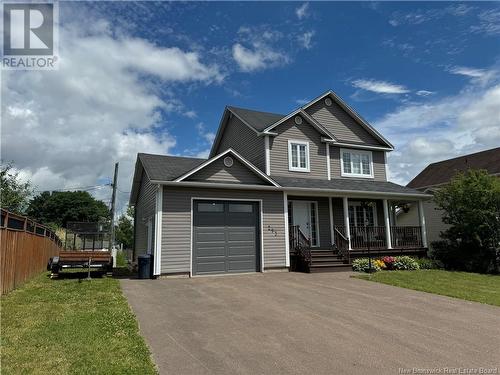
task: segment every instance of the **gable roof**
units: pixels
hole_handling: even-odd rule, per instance
[[[270,125],[280,120],[285,117],[285,115],[267,112],[259,111],[236,107],[228,106],[227,109],[237,116],[244,122],[251,127],[257,132],[260,132]]]
[[[214,157],[207,160],[202,163],[191,170],[175,179],[175,182],[180,182],[184,180],[188,177],[201,170],[211,164],[215,161],[219,159],[228,154],[231,154],[251,171],[265,181],[276,187],[280,186],[276,182],[265,174],[244,158],[235,151],[230,148]]]
[[[377,140],[391,149],[394,149],[393,145],[374,128],[343,100],[335,93],[331,90],[328,91],[316,98],[307,103],[301,107],[299,109],[304,111],[315,103],[329,96],[336,103],[361,126],[377,139]],[[276,123],[266,129],[266,131],[269,131],[279,124]]]
[[[206,159],[162,155],[139,153],[137,157],[130,199],[130,204],[134,204],[136,202],[144,172],[146,174],[149,180],[158,180],[171,181],[188,171],[203,163]]]
[[[500,147],[492,149],[462,156],[434,163],[430,164],[412,180],[406,186],[414,188],[423,188],[443,184],[448,182],[459,172],[463,172],[469,169],[484,169],[493,175],[500,175]]]

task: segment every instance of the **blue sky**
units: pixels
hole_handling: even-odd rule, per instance
[[[60,3],[60,70],[52,72],[2,72],[4,134],[2,138],[2,159],[14,160],[22,175],[32,179],[40,190],[100,184],[111,176],[113,161],[120,161],[121,203],[126,201],[136,152],[146,152],[192,156],[206,156],[225,104],[281,113],[287,113],[331,88],[396,145],[389,159],[391,180],[404,184],[430,162],[500,145],[500,3],[394,2],[272,2],[138,3],[126,2]],[[106,188],[96,194],[108,195]]]

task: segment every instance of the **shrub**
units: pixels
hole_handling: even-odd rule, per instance
[[[417,270],[419,269],[419,265],[416,260],[408,256],[397,256],[394,261],[393,266],[395,270]]]
[[[420,259],[416,259],[416,261],[418,264],[420,269],[436,269],[441,268],[439,262],[438,262],[435,260],[427,258],[418,258]]]
[[[394,263],[396,259],[395,257],[391,256],[384,256],[384,257],[380,259],[383,261],[385,265],[387,270],[393,270],[394,268]]]
[[[496,176],[491,175],[485,170],[469,170],[465,173],[459,174],[447,185],[439,189],[435,194],[435,199],[438,209],[442,210],[444,223],[448,225],[447,229],[439,234],[442,240],[432,243],[432,257],[441,261],[446,269],[461,270],[472,272],[489,272],[493,273],[500,272],[500,179]]]
[[[353,261],[353,270],[359,272],[369,272],[370,268],[369,267],[369,259],[367,258],[358,258]],[[380,266],[375,263],[375,260],[372,260],[371,264],[372,266],[371,270],[375,271],[379,271],[381,270]]]
[[[374,262],[375,265],[379,267],[379,268],[383,270],[384,269],[386,269],[386,266],[382,259],[376,259]]]

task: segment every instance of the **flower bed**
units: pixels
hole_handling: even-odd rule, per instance
[[[408,256],[385,256],[381,258],[376,258],[371,260],[371,270],[370,267],[370,263],[368,258],[358,258],[353,261],[353,270],[359,272],[374,272],[384,270],[408,270],[429,269],[438,268],[438,266],[434,260],[423,258],[418,260]]]

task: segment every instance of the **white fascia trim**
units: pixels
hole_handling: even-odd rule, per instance
[[[313,104],[326,97],[329,96],[339,105],[358,121],[358,122],[377,138],[381,141],[386,144],[393,149],[393,145],[386,139],[375,129],[370,125],[355,111],[336,94],[332,90],[328,90],[328,91],[301,107],[304,110],[309,107]]]
[[[341,148],[340,151],[340,156],[341,176],[344,177],[349,177],[360,178],[373,179],[374,175],[373,156],[371,151],[369,151],[355,150],[354,154],[355,153],[367,155],[369,156],[370,169],[370,173],[369,175],[363,174],[356,174],[351,172],[351,173],[344,172],[344,168],[343,155],[344,152],[353,153],[352,149]],[[361,167],[362,169],[362,165],[360,165]]]
[[[372,150],[389,151],[393,151],[393,148],[391,148],[380,146],[363,145],[347,143],[343,142],[338,142],[332,139],[325,138],[321,138],[321,141],[327,143],[331,144],[333,146],[346,147],[350,148],[363,149]]]
[[[330,151],[329,147],[330,147],[328,143],[326,145],[325,143],[326,150],[326,154],[327,172],[327,176],[328,180],[331,180],[331,168]]]
[[[260,177],[274,186],[276,187],[280,186],[277,183],[245,159],[235,151],[230,148],[229,149],[216,156],[206,161],[197,167],[183,175],[174,180],[176,182],[182,182],[186,178],[197,172],[222,157],[229,153],[230,153],[251,170]]]
[[[314,194],[318,196],[322,196],[341,197],[348,195],[350,196],[348,197],[371,198],[381,197],[406,198],[429,199],[433,198],[433,195],[427,194],[396,193],[382,192],[377,192],[349,190],[335,190],[331,189],[311,188],[288,187],[282,189],[290,195],[301,195]]]
[[[265,165],[266,175],[268,175],[268,177],[271,173],[270,160],[270,150],[269,135],[266,135],[264,139],[265,147]]]
[[[351,115],[374,136],[387,145],[391,148],[395,147],[374,128],[365,120],[353,109],[338,96],[333,91],[329,91],[330,96],[333,97],[337,104],[338,104]]]
[[[310,172],[310,154],[309,143],[308,141],[300,140],[288,140],[288,155],[289,167],[289,171],[298,172],[303,172],[305,173]],[[297,167],[293,167],[292,160],[292,145],[294,144],[301,145],[305,145],[306,147],[306,166],[305,168]],[[300,155],[297,151],[298,163],[300,159]]]
[[[161,268],[162,236],[162,222],[163,190],[163,186],[159,183],[157,187],[156,198],[156,207],[155,230],[155,246],[153,263],[154,273],[156,276],[161,274]]]
[[[296,115],[300,115],[306,119],[309,123],[311,125],[317,129],[321,133],[329,137],[334,139],[335,137],[326,129],[312,117],[306,112],[301,108],[299,108],[294,111],[288,115],[283,118],[272,124],[261,132],[261,134],[268,134],[273,135],[277,133],[271,133],[270,131],[291,118]]]
[[[231,184],[225,183],[211,183],[183,181],[184,182],[166,181],[154,180],[150,183],[159,184],[164,186],[177,187],[190,187],[211,188],[215,189],[219,188],[224,189],[253,190],[261,190],[284,191],[291,195],[301,195],[314,194],[317,196],[324,196],[341,197],[347,194],[357,197],[373,198],[376,197],[411,198],[422,199],[432,199],[434,196],[430,194],[419,194],[397,193],[379,192],[352,190],[341,190],[314,188],[287,187],[259,185]]]

